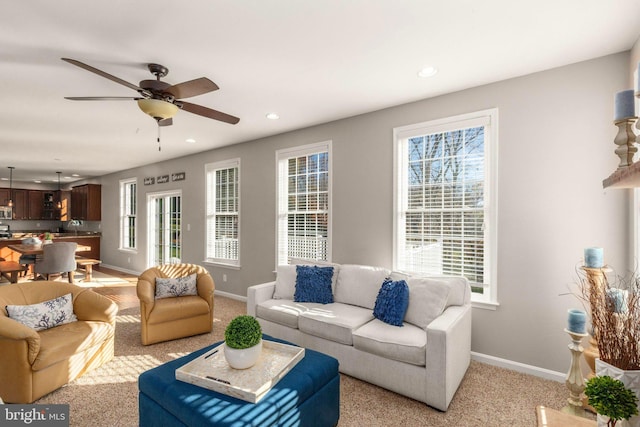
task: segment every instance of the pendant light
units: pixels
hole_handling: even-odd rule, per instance
[[[10,207],[14,206],[13,205],[12,194],[13,196],[12,189],[12,175],[14,167],[12,166],[7,167],[10,169],[10,189],[8,205]]]
[[[59,171],[55,173],[58,175],[58,200],[56,206],[57,209],[61,209],[62,207],[61,197],[62,198],[61,192],[61,188],[60,181],[61,171],[60,173]]]

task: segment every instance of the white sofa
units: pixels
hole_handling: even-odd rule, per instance
[[[442,411],[446,411],[470,364],[471,322],[470,285],[466,279],[459,277],[433,277],[429,278],[397,277],[386,269],[368,266],[331,264],[334,268],[331,286],[334,302],[327,304],[294,302],[296,265],[278,266],[276,281],[248,287],[247,312],[259,320],[264,333],[331,355],[339,360],[341,372],[417,400]],[[401,327],[389,325],[374,317],[373,311],[380,287],[387,276],[395,280],[404,279],[409,286],[409,304]]]

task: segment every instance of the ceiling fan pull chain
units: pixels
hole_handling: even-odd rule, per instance
[[[158,132],[157,140],[158,144],[158,150],[160,153],[161,149],[161,142],[160,137],[161,127],[158,121],[158,128],[157,126]]]

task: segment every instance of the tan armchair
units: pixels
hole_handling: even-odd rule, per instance
[[[194,264],[167,264],[148,269],[139,276],[137,286],[137,294],[140,301],[141,323],[141,343],[145,345],[211,332],[213,323],[213,311],[214,307],[213,294],[215,286],[212,278],[205,268]],[[197,295],[155,299],[156,278],[171,278],[188,276],[195,273],[196,275]]]
[[[89,289],[63,282],[39,281],[6,285],[0,287],[0,356],[0,397],[7,403],[31,403],[39,398],[112,359],[114,355],[114,340],[117,306],[113,301]],[[72,292],[73,309],[78,321],[61,325],[45,330],[37,331],[7,316],[6,305],[30,305],[53,299]]]

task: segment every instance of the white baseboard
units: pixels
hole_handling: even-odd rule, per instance
[[[248,301],[246,296],[242,296],[235,294],[217,290],[214,290],[214,295],[217,295],[244,302]]]
[[[559,382],[565,382],[566,378],[566,373],[562,373],[542,368],[513,361],[475,352],[471,352],[471,358],[476,361],[490,365],[500,367],[527,374]]]
[[[118,271],[125,273],[134,275],[138,276],[142,273],[137,271],[125,269],[121,267],[117,266],[114,266],[102,263],[101,266]]]

